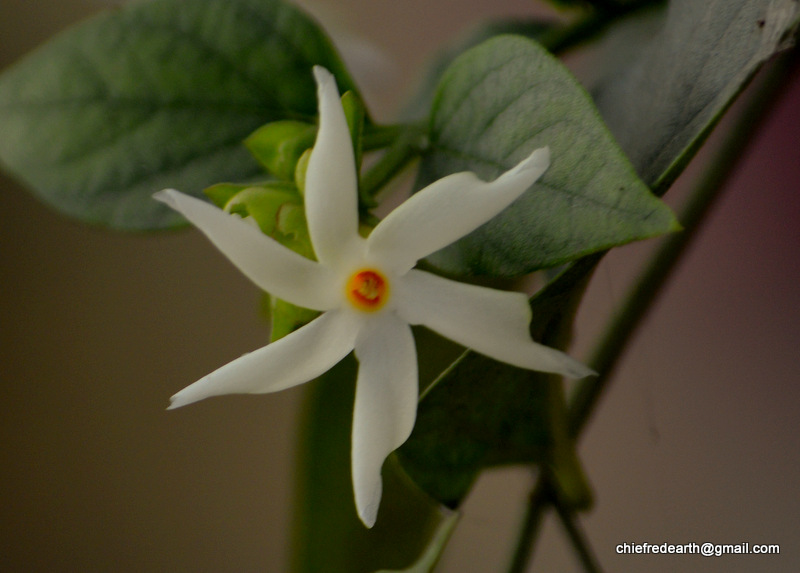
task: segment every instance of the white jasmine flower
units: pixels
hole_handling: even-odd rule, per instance
[[[262,233],[258,229],[208,203],[173,190],[164,190],[154,196],[182,214],[208,237],[246,276],[262,289],[293,304],[324,312],[318,318],[283,338],[227,364],[172,396],[172,409],[212,396],[234,393],[268,393],[298,385],[319,376],[354,350],[359,363],[352,433],[352,474],[357,512],[367,528],[374,524],[381,496],[381,468],[385,458],[408,438],[414,425],[418,398],[417,361],[411,325],[423,325],[479,353],[515,366],[580,378],[593,372],[560,351],[533,342],[528,331],[531,314],[526,295],[454,282],[413,268],[418,260],[457,240],[495,216],[531,186],[549,166],[549,149],[540,149],[490,183],[467,172],[450,175],[419,191],[380,222],[366,239],[358,234],[357,177],[350,135],[333,76],[322,67],[313,68],[318,87],[320,127],[307,169],[305,189],[305,209],[311,239],[318,262],[302,257]]]

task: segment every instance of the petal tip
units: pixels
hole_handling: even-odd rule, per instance
[[[501,175],[497,181],[513,181],[523,186],[521,188],[514,186],[522,192],[526,190],[540,178],[550,166],[550,148],[546,146],[535,150],[529,155],[515,166]]]
[[[164,189],[157,192],[152,195],[153,199],[154,199],[171,207],[175,205],[175,194],[181,193],[174,189]]]
[[[573,359],[567,364],[564,374],[568,378],[577,380],[591,376],[598,376],[597,372],[578,361]]]
[[[332,73],[324,67],[319,65],[315,65],[312,69],[313,74],[316,82],[320,88],[325,84],[334,81],[334,77]]]
[[[198,398],[187,397],[186,392],[185,394],[184,389],[174,395],[170,399],[170,404],[167,408],[167,410],[172,410],[177,409],[190,404],[198,400]]]
[[[366,528],[371,529],[375,525],[377,518],[377,504],[370,504],[366,507],[362,508],[358,508],[358,515],[360,519]]]
[[[543,172],[549,167],[551,159],[550,149],[549,145],[535,150],[524,160],[519,164],[520,171],[527,171],[533,169],[540,170]]]

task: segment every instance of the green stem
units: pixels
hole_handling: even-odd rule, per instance
[[[371,125],[365,129],[362,138],[362,147],[363,151],[372,151],[390,146],[405,132],[413,126],[402,124],[396,125]]]
[[[527,509],[519,535],[516,547],[508,573],[524,573],[532,555],[536,538],[540,529],[545,509],[549,503],[550,497],[547,492],[549,488],[548,483],[545,479],[540,479],[532,491],[530,495]]]
[[[425,131],[423,127],[416,125],[403,126],[401,131],[394,132],[389,140],[391,144],[380,159],[362,176],[359,188],[361,202],[370,207],[375,205],[374,197],[382,188],[404,168],[421,154],[426,144]],[[367,136],[364,140],[364,147],[367,151]]]
[[[584,17],[566,26],[553,29],[543,35],[537,40],[553,54],[560,54],[598,36],[617,20],[640,10],[665,4],[665,0],[641,0],[637,2],[620,5],[610,2],[605,2],[603,6],[591,11]]]
[[[578,522],[574,511],[569,510],[565,508],[560,504],[556,504],[556,511],[562,523],[581,563],[584,569],[588,573],[601,573],[602,570],[588,543],[588,541]]]
[[[752,96],[718,151],[712,166],[699,183],[679,218],[683,223],[685,230],[668,237],[632,289],[625,307],[613,320],[604,339],[599,343],[589,363],[600,375],[596,378],[580,382],[572,398],[569,415],[570,434],[576,438],[584,427],[609,383],[610,377],[626,346],[683,254],[693,241],[716,200],[728,182],[746,149],[753,140],[755,132],[783,86],[788,75],[789,67],[795,63],[796,57],[785,57],[776,62],[757,92]]]

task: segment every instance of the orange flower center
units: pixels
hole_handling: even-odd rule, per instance
[[[388,282],[384,276],[378,271],[370,269],[364,269],[353,274],[347,282],[346,287],[346,293],[349,301],[357,308],[364,311],[376,311],[383,307],[389,298],[389,287]]]

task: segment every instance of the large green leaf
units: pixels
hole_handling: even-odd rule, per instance
[[[445,272],[514,276],[562,263],[595,251],[674,230],[677,225],[669,209],[649,192],[605,127],[589,97],[565,67],[535,42],[516,36],[503,36],[487,41],[458,58],[443,77],[433,107],[430,131],[430,150],[423,159],[420,170],[419,187],[456,171],[474,171],[486,180],[496,177],[538,147],[550,146],[553,163],[541,179],[509,208],[469,236],[429,257],[429,262]]]
[[[424,487],[442,500],[454,505],[465,495],[470,483],[484,466],[513,461],[548,463],[547,446],[560,440],[559,424],[549,424],[548,420],[560,413],[547,408],[548,393],[536,374],[512,369],[468,352],[443,373],[421,401],[417,426],[410,440],[400,451],[401,459],[411,475]],[[553,338],[546,333],[568,330],[572,317],[569,306],[576,304],[585,283],[603,253],[599,253],[574,262],[532,299],[534,314],[532,324],[535,338],[547,341]],[[700,54],[704,48],[711,50],[704,60],[711,69],[730,69],[738,56],[735,50],[718,50],[712,45],[704,45],[705,36],[698,33],[693,40],[700,44],[683,46],[687,53]],[[697,124],[695,133],[684,131],[686,146],[675,152],[683,161],[695,151],[695,145],[702,137],[701,131],[713,127],[707,124]],[[685,163],[665,164],[661,173],[645,162],[636,167],[652,170],[654,180],[675,176]],[[650,146],[662,136],[658,131],[639,129],[631,146]],[[725,96],[718,94],[712,98],[720,103],[720,114],[739,92],[721,86]],[[747,78],[756,70],[749,58],[737,77]],[[706,20],[722,19],[727,12],[727,4],[717,4],[720,14],[706,14]],[[639,98],[647,101],[655,115],[666,114],[647,98]],[[696,6],[685,3],[683,17],[688,18]],[[503,426],[504,415],[514,419],[513,430]],[[785,34],[793,20],[787,17],[782,19]],[[628,44],[627,49],[635,52],[641,48],[641,43]],[[653,21],[649,14],[641,25],[651,28]],[[537,392],[526,386],[525,382],[541,385]],[[639,94],[648,93],[644,86],[638,86]],[[569,491],[570,479],[560,485]],[[663,105],[675,111],[670,102],[661,101]],[[671,67],[680,70],[676,60]],[[525,441],[515,441],[517,434]],[[646,36],[634,33],[640,40]],[[559,467],[554,472],[558,481]],[[673,7],[672,19],[677,17]],[[523,415],[526,408],[530,418]]]
[[[520,369],[494,361],[467,350],[433,382],[421,398],[415,428],[410,438],[398,451],[400,461],[413,480],[436,499],[451,507],[457,507],[466,495],[479,472],[487,467],[515,463],[536,463],[545,466],[553,478],[557,493],[566,506],[582,507],[589,503],[590,495],[575,456],[574,447],[565,426],[565,402],[560,380],[555,376]],[[571,338],[571,321],[597,256],[584,259],[561,274],[531,299],[532,314],[531,331],[534,338],[550,346],[564,348]]]
[[[612,59],[617,60],[620,51],[627,51],[635,56],[620,58],[625,67],[610,70],[603,81],[593,90],[598,108],[622,147],[628,154],[641,177],[661,195],[680,173],[723,113],[764,62],[785,45],[800,17],[800,4],[795,0],[671,0],[664,26],[647,45],[633,47],[616,42]]]
[[[151,199],[153,192],[170,186],[196,194],[209,185],[224,180],[247,180],[260,171],[241,142],[262,123],[282,119],[312,119],[316,112],[315,87],[311,73],[312,64],[322,64],[336,75],[342,91],[355,88],[328,39],[315,23],[291,5],[278,0],[157,0],[134,4],[104,13],[54,38],[0,75],[0,161],[48,203],[73,217],[122,229],[148,229],[173,226],[182,221],[175,213]]]

